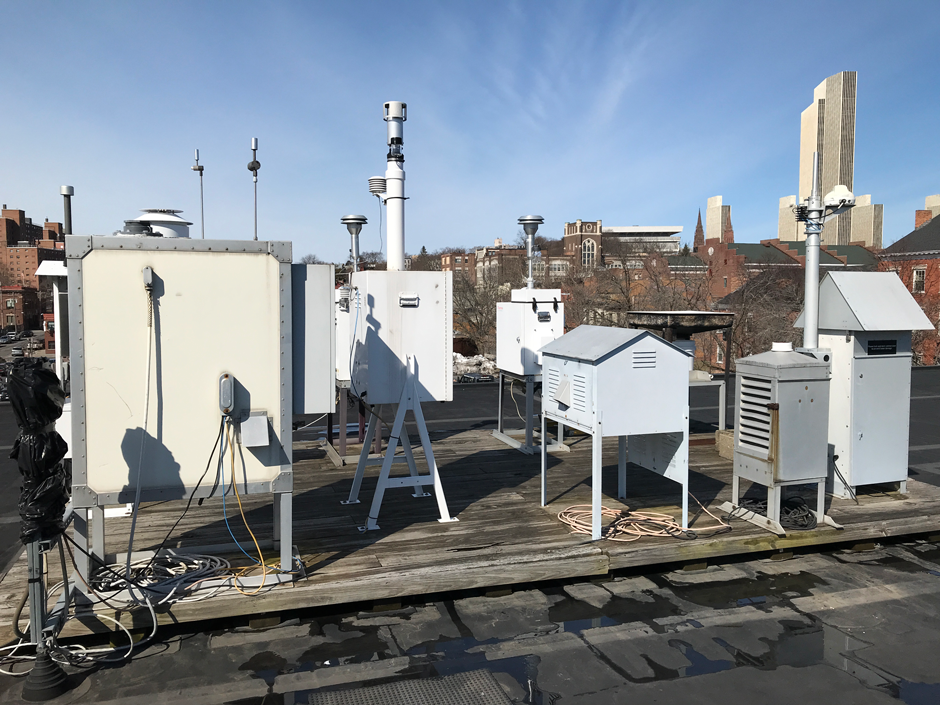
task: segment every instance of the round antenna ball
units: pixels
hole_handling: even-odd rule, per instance
[[[350,235],[355,236],[361,231],[362,225],[367,224],[367,218],[362,215],[346,215],[341,218],[341,222],[346,226]]]

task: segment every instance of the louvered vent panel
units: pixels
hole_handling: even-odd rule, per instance
[[[587,411],[587,381],[585,376],[581,375],[573,375],[572,394],[572,407],[577,410],[582,411]]]
[[[651,369],[656,367],[656,351],[632,351],[632,360],[634,369]]]
[[[771,400],[772,381],[753,377],[743,376],[741,384],[741,397],[739,401],[739,444],[761,451],[768,451],[770,447],[771,423],[771,415],[767,405]]]
[[[560,381],[560,371],[556,368],[549,368],[548,373],[548,378],[547,395],[549,399],[554,398],[554,395]]]

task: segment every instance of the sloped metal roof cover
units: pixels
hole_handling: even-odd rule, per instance
[[[898,331],[933,330],[933,326],[895,272],[829,272],[820,284],[818,329],[827,330],[876,331]],[[804,315],[802,312],[793,326],[801,329],[804,325]]]
[[[810,355],[793,351],[767,351],[755,355],[735,360],[737,365],[750,365],[777,369],[788,368],[822,368],[827,376],[829,363],[818,360]]]
[[[683,351],[648,331],[631,329],[585,325],[582,325],[542,347],[540,352],[554,356],[592,362],[596,362],[614,352],[631,345],[642,337],[652,337],[660,343],[685,354]]]

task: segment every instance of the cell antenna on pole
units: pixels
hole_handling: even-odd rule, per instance
[[[205,239],[204,220],[204,207],[203,184],[203,178],[204,166],[199,164],[199,149],[195,148],[195,165],[191,167],[192,170],[199,173],[200,181],[200,194],[201,216],[201,227],[202,239]]]
[[[257,160],[258,138],[252,138],[251,144],[252,154],[252,160],[248,165],[248,169],[253,173],[254,191],[254,240],[258,241],[257,224],[257,194],[258,172],[261,167],[261,163]]]

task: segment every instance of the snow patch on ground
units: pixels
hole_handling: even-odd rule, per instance
[[[498,369],[494,361],[482,355],[466,357],[458,353],[453,353],[453,371],[455,376],[471,373],[477,373],[494,375],[498,374]]]

